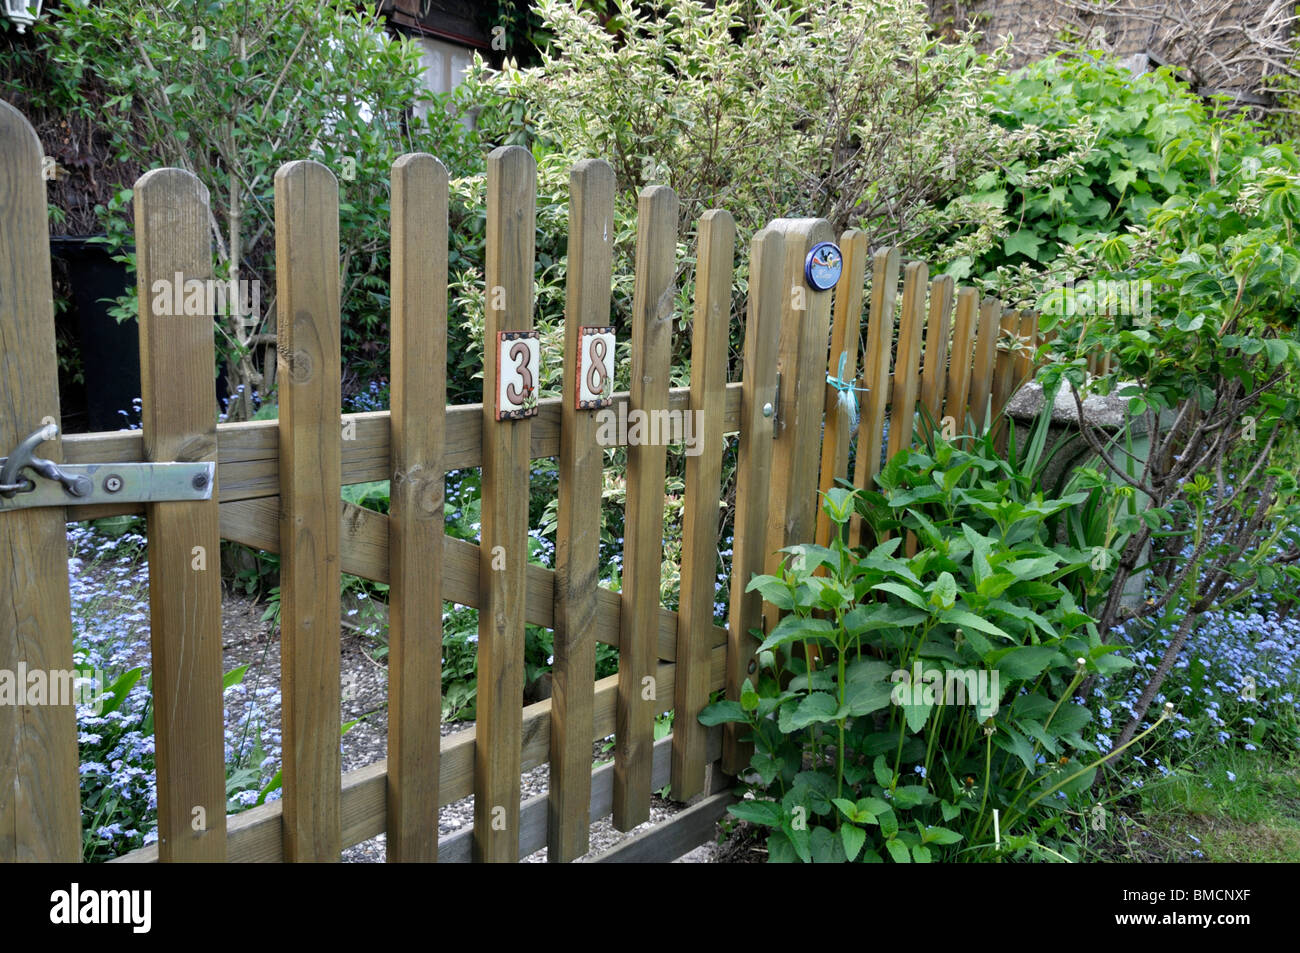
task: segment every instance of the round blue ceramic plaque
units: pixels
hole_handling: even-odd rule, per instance
[[[809,251],[805,264],[805,277],[810,286],[819,291],[827,291],[834,287],[842,274],[843,264],[842,252],[837,245],[831,242],[819,242]]]

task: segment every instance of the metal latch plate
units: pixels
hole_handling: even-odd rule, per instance
[[[203,501],[211,499],[215,475],[215,462],[165,462],[159,463],[86,464],[58,464],[59,471],[73,478],[84,476],[89,480],[90,490],[86,495],[74,495],[59,482],[42,478],[34,478],[35,488],[29,491],[17,493],[10,498],[0,497],[0,512],[31,508],[123,503]]]

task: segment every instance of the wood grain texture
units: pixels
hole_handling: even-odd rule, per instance
[[[42,145],[22,114],[0,100],[0,455],[8,455],[19,442],[41,428],[44,417],[60,420],[45,186],[41,175]],[[74,705],[4,705],[0,705],[0,862],[76,862],[82,854],[76,719]],[[29,670],[70,671],[73,663],[65,513],[57,509],[36,508],[0,513],[0,669],[16,673],[21,663]],[[38,446],[38,455],[62,460],[59,439]]]
[[[437,860],[438,834],[437,793],[441,704],[442,570],[445,476],[441,458],[445,429],[447,343],[448,173],[442,163],[427,153],[400,156],[392,168],[391,467],[389,530],[390,586],[389,590],[387,860],[391,862],[432,862]]]
[[[921,384],[921,404],[925,408],[934,427],[939,427],[943,411],[944,389],[948,374],[948,366],[951,343],[950,333],[954,294],[954,283],[951,276],[942,275],[932,280],[930,287],[929,308],[925,334],[923,365]]]
[[[763,630],[763,602],[760,593],[745,591],[754,574],[763,572],[766,555],[766,516],[771,477],[773,420],[762,413],[765,404],[776,402],[777,355],[780,338],[782,300],[786,293],[781,259],[783,239],[778,231],[764,227],[751,241],[747,312],[743,350],[741,429],[737,451],[736,494],[727,640],[726,696],[738,702],[745,679],[755,677],[757,641],[750,632]],[[752,753],[752,743],[742,740],[748,729],[733,723],[724,725],[722,765],[727,774],[738,775],[745,770]]]
[[[777,357],[777,371],[781,376],[777,433],[772,450],[771,484],[768,497],[764,573],[776,573],[787,556],[778,550],[815,538],[818,472],[814,461],[819,461],[824,405],[831,294],[814,290],[807,283],[804,273],[805,258],[813,245],[831,239],[830,225],[823,219],[776,219],[767,226],[782,235],[781,264],[784,285],[781,308],[781,327]],[[764,605],[764,631],[771,632],[779,620],[780,611],[770,603]]]
[[[332,171],[317,162],[305,160],[284,164],[275,175],[276,254],[278,319],[279,439],[281,498],[281,604],[284,855],[289,862],[336,862],[340,860],[340,524],[338,518],[341,467],[338,185]]]
[[[954,433],[964,432],[969,397],[979,306],[979,295],[976,289],[962,287],[957,294],[947,386],[942,415],[953,419]]]
[[[671,793],[674,800],[687,801],[704,791],[706,759],[705,742],[708,731],[697,719],[708,700],[710,637],[712,633],[717,574],[723,440],[722,423],[727,371],[736,234],[734,218],[724,210],[707,211],[699,223],[691,363],[691,390],[698,454],[686,456],[683,513],[675,710],[672,750]]]
[[[146,506],[160,858],[164,861],[220,862],[225,858],[226,765],[222,691],[223,657],[218,501],[215,492],[209,501],[153,503]],[[172,301],[172,294],[156,295],[158,281],[168,290],[179,275],[184,282],[210,280],[212,264],[207,190],[193,174],[179,169],[158,169],[145,174],[135,183],[134,198],[144,454],[152,462],[216,461],[217,404],[211,374],[215,359],[212,315],[177,315],[154,310],[159,300]]]
[[[920,385],[922,332],[925,322],[928,267],[924,262],[912,262],[905,268],[903,297],[893,377],[894,385],[890,410],[887,459],[892,459],[895,455],[911,446],[915,430],[916,408]]]
[[[477,730],[484,743],[476,746],[475,823],[475,860],[481,862],[517,862],[520,789],[521,700],[524,686],[525,607],[529,494],[529,419],[499,421],[495,419],[497,332],[532,329],[536,212],[536,167],[531,154],[520,146],[498,148],[489,155],[487,173],[486,286],[489,305],[485,318],[481,543],[479,585],[480,602],[477,695]],[[490,306],[500,300],[503,309]]]
[[[624,534],[624,565],[615,761],[614,827],[627,830],[649,819],[654,703],[661,689],[655,681],[654,622],[660,606],[666,445],[642,442],[628,448]],[[663,410],[668,407],[678,209],[677,193],[664,185],[644,188],[639,195],[632,322],[630,412]]]
[[[990,400],[992,392],[996,341],[999,320],[1001,313],[1001,302],[995,298],[984,298],[980,304],[978,330],[973,363],[968,413],[971,417],[973,426],[969,432],[976,434],[983,433],[990,414]]]
[[[571,170],[563,384],[555,570],[554,661],[552,671],[551,769],[546,841],[548,862],[569,862],[588,852],[589,826],[586,808],[591,796],[591,748],[599,578],[599,550],[604,451],[596,441],[597,411],[577,409],[582,326],[605,326],[610,318],[615,180],[612,168],[602,160],[585,160]]]
[[[869,247],[867,233],[850,228],[841,236],[840,245],[844,258],[842,277],[835,290],[828,374],[834,376],[840,375],[840,355],[844,354],[843,380],[856,384],[865,273]],[[827,383],[824,413],[825,426],[820,465],[819,498],[834,486],[837,478],[847,478],[849,450],[852,437],[845,414],[839,409],[840,391]],[[829,544],[832,525],[830,518],[818,505],[815,543],[824,546]],[[853,397],[861,411],[864,394],[855,390]]]
[[[901,255],[897,246],[876,251],[872,264],[872,291],[867,338],[863,361],[863,384],[869,389],[865,397],[858,436],[853,478],[853,485],[860,489],[875,490],[874,478],[880,469],[885,415],[890,393],[890,366]],[[850,543],[854,546],[868,544],[867,527],[855,513],[850,522]]]

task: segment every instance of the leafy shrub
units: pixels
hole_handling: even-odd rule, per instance
[[[1206,170],[1194,157],[1183,155],[1169,161],[1162,153],[1171,142],[1207,122],[1202,102],[1166,69],[1135,76],[1114,60],[1085,53],[1071,57],[1049,57],[995,79],[983,103],[996,123],[1010,131],[1040,134],[1026,141],[1027,151],[1012,163],[985,171],[971,180],[971,188],[953,201],[951,211],[986,209],[977,227],[964,224],[937,237],[933,256],[958,280],[971,276],[986,279],[997,291],[1014,292],[1017,265],[1038,273],[1077,245],[1111,239],[1146,221],[1147,213],[1174,195],[1187,193],[1207,184]],[[999,289],[998,269],[1012,286]]]
[[[1076,857],[1075,824],[1070,815],[1095,775],[1098,747],[1086,736],[1093,712],[1071,696],[1087,673],[1114,673],[1131,665],[1115,647],[1102,644],[1091,617],[1074,602],[1070,582],[1093,573],[1091,554],[1057,541],[1048,520],[1085,500],[1085,492],[1048,500],[1038,492],[1020,500],[1011,466],[993,455],[991,439],[964,450],[946,442],[898,454],[878,476],[879,493],[833,488],[822,505],[838,528],[829,547],[794,545],[780,575],[755,576],[748,588],[789,614],[761,641],[758,684],[746,683],[740,700],[711,704],[700,717],[705,724],[733,721],[748,724],[755,746],[749,786],[755,796],[730,809],[736,817],[771,828],[767,843],[772,860],[787,861],[980,859],[1009,851],[1011,856]],[[850,550],[840,537],[854,509],[882,542],[870,549]],[[904,536],[916,539],[916,554],[905,556]],[[994,838],[993,810],[1000,812],[999,838]]]

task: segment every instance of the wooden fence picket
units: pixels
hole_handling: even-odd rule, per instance
[[[593,630],[597,609],[604,450],[597,444],[597,411],[578,407],[580,372],[584,369],[582,327],[606,327],[610,317],[615,180],[612,168],[602,160],[584,160],[571,170],[565,341],[555,565],[555,607],[547,845],[549,862],[569,862],[589,851],[588,806],[591,794],[591,745],[594,717],[596,638]]]
[[[40,175],[44,150],[33,129],[17,110],[0,100],[0,358],[0,455],[9,455],[20,442],[60,415],[45,185]],[[76,862],[82,854],[78,762],[78,733],[74,705],[0,705],[0,864],[22,861]],[[28,670],[71,671],[73,658],[65,512],[59,509],[33,508],[0,514],[0,669],[16,673],[24,664]],[[38,446],[38,452],[58,462],[64,458],[60,437]]]
[[[675,800],[686,801],[704,792],[707,731],[697,718],[708,701],[718,542],[719,511],[732,285],[737,231],[732,216],[724,210],[710,210],[700,219],[691,358],[691,408],[698,453],[686,457],[679,604],[670,792]]]
[[[951,419],[952,433],[964,433],[972,373],[972,364],[979,307],[979,295],[976,289],[962,287],[957,293],[951,355],[943,411],[943,416]]]
[[[760,593],[745,591],[753,575],[763,572],[765,562],[767,501],[770,487],[777,376],[777,351],[780,337],[782,300],[787,295],[781,261],[783,237],[769,226],[756,233],[751,242],[748,301],[743,348],[742,396],[736,474],[736,492],[726,657],[726,698],[738,702],[745,679],[757,680],[755,652],[758,643],[750,632],[762,629],[763,603]],[[734,776],[743,772],[751,759],[752,743],[742,739],[743,727],[732,723],[724,724],[722,770]]]
[[[281,496],[281,631],[284,855],[289,862],[339,861],[341,852],[340,681],[340,593],[341,391],[338,213],[338,183],[331,170],[312,160],[285,163],[275,175],[276,264],[278,317],[277,348],[279,390],[279,465]]]
[[[517,145],[495,149],[488,157],[485,289],[487,301],[484,336],[483,451],[480,560],[475,793],[474,858],[482,862],[513,862],[518,860],[524,661],[531,420],[527,417],[498,420],[500,334],[532,330],[536,213],[536,166],[530,151]],[[525,399],[539,386],[526,364],[520,376]]]
[[[929,310],[924,347],[924,364],[921,387],[921,402],[928,412],[933,427],[940,428],[943,413],[943,391],[948,375],[949,352],[951,345],[950,331],[954,294],[954,282],[951,276],[941,275],[932,280],[930,288]]]
[[[867,387],[860,424],[852,484],[859,489],[875,490],[874,478],[880,469],[884,422],[891,390],[890,365],[901,254],[896,246],[878,251],[873,257],[872,292],[867,340],[863,362],[863,384]],[[850,543],[855,546],[866,544],[866,526],[855,513],[850,522]]]
[[[835,289],[828,373],[850,384],[856,384],[861,313],[864,290],[865,269],[868,255],[868,235],[860,230],[850,228],[842,236],[840,246],[843,256],[843,268],[840,280]],[[841,391],[827,383],[824,413],[824,432],[820,469],[819,497],[834,486],[836,479],[848,477],[848,462],[851,437],[844,414],[839,408]],[[825,546],[829,542],[832,523],[818,502],[815,543]],[[864,393],[855,389],[853,399],[861,409]]]
[[[995,298],[984,298],[980,303],[979,324],[973,363],[968,412],[973,421],[973,433],[981,433],[990,412],[990,399],[992,391],[996,341],[1001,312],[1001,302]]]
[[[163,861],[223,861],[226,853],[226,775],[222,688],[222,616],[218,498],[216,487],[208,501],[151,503],[146,505],[156,754],[159,854]],[[144,174],[135,185],[134,199],[144,455],[150,461],[217,461],[217,406],[210,379],[215,357],[211,315],[177,315],[159,311],[155,306],[177,295],[156,295],[156,282],[210,281],[212,264],[207,190],[190,171],[161,169]],[[242,308],[242,294],[226,296]]]
[[[903,297],[890,407],[889,432],[887,460],[911,445],[915,430],[916,409],[918,396],[922,331],[925,322],[928,267],[924,262],[912,262],[905,269]]]
[[[389,592],[387,858],[391,862],[436,862],[439,833],[437,819],[441,702],[442,621],[442,569],[445,477],[441,456],[445,440],[448,238],[448,172],[441,162],[426,153],[401,156],[392,167],[391,271],[392,275],[391,364],[391,467],[389,529],[390,588]]]
[[[616,829],[626,831],[649,819],[655,700],[658,690],[654,621],[660,608],[666,445],[651,434],[633,446],[629,429],[624,532],[624,569],[621,619],[613,816]],[[664,185],[644,188],[639,195],[631,349],[630,421],[632,413],[666,412],[668,404],[678,207],[678,195]]]

